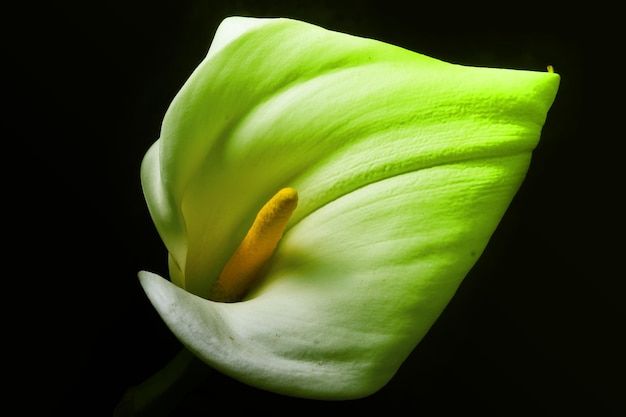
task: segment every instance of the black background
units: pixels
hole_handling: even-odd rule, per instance
[[[617,415],[623,408],[624,271],[616,267],[623,251],[622,210],[623,177],[616,162],[623,136],[612,124],[620,121],[619,85],[617,28],[610,22],[618,13],[595,4],[594,8],[510,2],[487,6],[444,4],[359,1],[196,1],[166,2],[138,1],[25,3],[4,11],[4,64],[3,197],[5,228],[4,342],[11,403],[23,411],[19,415],[109,416],[124,390],[161,368],[181,347],[149,304],[136,279],[137,270],[148,269],[166,274],[166,254],[145,207],[137,172],[144,152],[158,136],[161,119],[172,98],[207,51],[219,21],[230,15],[293,17],[343,32],[375,38],[444,60],[461,64],[541,70],[552,63],[563,81],[527,178],[487,249],[437,323],[386,388],[366,399],[343,402],[320,402],[288,398],[253,389],[218,374],[187,396],[172,416],[209,416],[224,405],[240,412],[367,411],[378,405],[423,417],[477,412],[481,416],[552,415]]]

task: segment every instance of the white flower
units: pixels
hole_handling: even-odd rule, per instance
[[[165,117],[160,138],[146,155],[142,169],[142,182],[152,218],[170,254],[170,281],[148,272],[140,272],[141,284],[163,320],[189,350],[213,367],[245,383],[283,394],[310,398],[339,399],[365,397],[384,385],[430,328],[482,252],[525,175],[560,80],[555,73],[467,67],[444,62],[377,41],[334,32],[295,20],[233,17],[222,22],[208,55],[176,96]],[[297,190],[299,201],[275,250],[240,303],[215,302],[215,283],[264,204],[285,186]]]

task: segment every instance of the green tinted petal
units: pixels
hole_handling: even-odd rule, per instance
[[[385,383],[430,327],[482,251],[524,177],[560,80],[557,74],[467,67],[449,64],[373,40],[358,38],[292,20],[229,18],[221,25],[209,54],[177,96],[165,117],[161,138],[148,154],[141,175],[153,219],[170,252],[172,280],[190,292],[184,291],[151,274],[141,274],[146,292],[172,331],[197,355],[218,369],[245,382],[282,393],[315,398],[352,398],[370,394]],[[247,230],[258,209],[283,186],[296,187],[301,198],[290,225],[260,284],[243,303],[217,304],[194,295],[204,296]]]

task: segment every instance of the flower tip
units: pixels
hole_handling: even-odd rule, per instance
[[[274,203],[279,210],[284,211],[284,214],[290,217],[297,205],[298,201],[298,193],[293,187],[287,187],[280,190],[270,201]]]

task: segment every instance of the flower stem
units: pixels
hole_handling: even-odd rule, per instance
[[[164,417],[174,410],[179,401],[193,388],[202,382],[212,369],[184,347],[167,365],[139,385],[129,388],[125,393],[113,413],[113,417]]]

